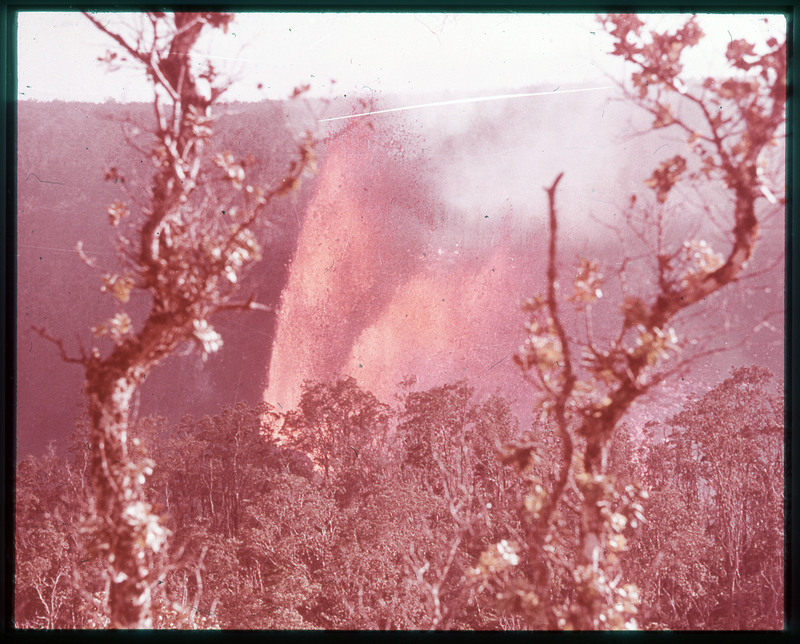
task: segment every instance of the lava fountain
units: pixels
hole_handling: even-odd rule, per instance
[[[522,239],[513,227],[511,211],[468,230],[465,220],[446,223],[445,206],[432,197],[435,175],[422,159],[407,157],[408,134],[374,128],[368,123],[359,123],[349,127],[328,144],[316,192],[308,207],[280,308],[265,400],[286,410],[296,407],[304,380],[327,381],[343,374],[352,375],[363,387],[388,403],[402,378],[414,374],[420,387],[430,387],[468,377],[480,390],[509,389],[508,383],[519,381],[510,358],[522,338],[522,321],[518,306],[521,297],[530,291],[536,274],[536,239]]]
[[[339,375],[350,358],[351,348],[364,329],[372,325],[394,294],[417,270],[425,238],[441,208],[432,198],[428,186],[420,180],[418,167],[408,161],[397,134],[377,129],[369,121],[350,125],[326,145],[316,192],[309,205],[298,240],[287,284],[282,295],[265,399],[287,410],[296,406],[303,380],[328,380]]]

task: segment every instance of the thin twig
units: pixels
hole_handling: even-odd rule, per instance
[[[51,335],[42,327],[34,326],[32,324],[31,329],[45,339],[55,344],[59,351],[61,357],[64,362],[86,366],[87,362],[87,358],[85,356],[80,358],[70,357],[67,353],[62,340]]]

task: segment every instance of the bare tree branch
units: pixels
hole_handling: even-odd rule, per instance
[[[87,364],[87,357],[84,355],[78,358],[69,356],[63,344],[63,341],[49,334],[43,327],[31,326],[31,329],[43,338],[55,344],[63,361],[67,363],[85,365]]]

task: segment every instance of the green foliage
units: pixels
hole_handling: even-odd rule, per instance
[[[753,366],[734,369],[730,377],[709,391],[690,400],[682,411],[663,424],[653,423],[648,427],[647,443],[641,448],[643,482],[651,493],[643,509],[649,520],[631,542],[631,555],[626,567],[642,589],[642,611],[644,624],[658,624],[674,629],[780,629],[783,624],[783,426],[784,420],[782,388],[767,369]],[[623,467],[615,458],[614,467]]]
[[[385,438],[389,427],[388,407],[377,400],[374,395],[361,389],[352,377],[344,377],[332,383],[305,382],[297,409],[287,415],[283,431],[292,437],[291,445],[308,453],[323,468],[326,479],[334,469],[337,483],[341,488],[340,497],[343,503],[361,488],[369,483],[366,471],[376,458],[380,457],[378,447]]]
[[[254,407],[241,403],[199,420],[188,417],[174,427],[161,418],[143,419],[132,431],[134,441],[156,464],[146,486],[147,497],[170,533],[169,550],[161,553],[159,577],[153,587],[153,623],[156,628],[469,628],[498,628],[503,622],[486,591],[468,583],[467,569],[487,545],[514,532],[517,488],[495,456],[496,445],[514,435],[518,426],[507,402],[498,396],[474,402],[472,388],[463,383],[410,394],[408,408],[397,412],[384,405],[350,379],[330,383],[308,383],[302,403],[285,417],[267,404]],[[77,433],[71,462],[29,459],[21,464],[18,476],[20,549],[18,621],[23,626],[97,627],[107,625],[103,615],[108,598],[99,575],[72,578],[72,568],[101,565],[98,554],[88,556],[79,518],[67,525],[41,519],[58,500],[55,471],[69,471],[72,489],[82,489],[82,508],[90,509],[85,428]],[[435,448],[440,459],[410,465],[395,433],[411,438],[413,425],[442,439]],[[450,435],[425,428],[423,400],[435,406],[437,423],[445,421]],[[310,457],[290,445],[277,444],[301,429]],[[326,476],[319,457],[324,445],[332,449]],[[57,598],[50,608],[39,599],[37,592]],[[461,454],[466,470],[449,459],[454,450]],[[432,587],[439,602],[440,621],[435,621]],[[71,538],[77,545],[63,548]]]
[[[575,585],[586,575],[609,627],[623,627],[622,617],[638,608],[642,626],[650,628],[777,628],[782,622],[783,515],[782,460],[783,409],[780,388],[765,369],[751,367],[735,370],[729,379],[693,400],[664,424],[650,423],[644,443],[627,424],[616,434],[609,453],[610,476],[600,479],[582,475],[565,494],[565,506],[554,515],[556,529],[540,551],[528,547],[536,527],[537,491],[545,496],[558,476],[559,440],[546,425],[522,434],[507,401],[497,395],[478,402],[466,381],[406,394],[398,410],[385,407],[353,382],[307,383],[306,391],[315,394],[290,413],[292,426],[272,406],[239,404],[198,420],[188,417],[174,427],[162,418],[144,419],[131,431],[156,464],[146,492],[172,537],[153,591],[153,619],[155,628],[328,629],[419,628],[484,629],[548,627],[548,606],[574,603]],[[53,453],[19,463],[17,475],[17,624],[24,628],[93,628],[107,626],[101,556],[91,552],[83,521],[91,508],[84,426],[74,434],[71,458],[64,462]],[[580,567],[579,514],[571,511],[585,497],[597,497],[605,517],[607,553],[627,580]],[[291,428],[332,427],[338,422],[338,440],[359,441],[359,459],[331,458],[328,475],[303,452],[279,443]],[[541,565],[549,569],[552,585],[546,589],[532,583]],[[564,611],[564,626],[578,617]],[[339,387],[345,395],[336,400],[331,393]],[[637,479],[650,495],[638,494]]]

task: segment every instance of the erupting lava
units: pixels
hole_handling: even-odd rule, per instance
[[[281,305],[264,400],[289,411],[298,404],[303,380],[329,380],[346,373],[385,402],[390,402],[400,380],[409,375],[417,376],[419,387],[429,387],[469,377],[480,390],[507,389],[512,363],[510,358],[521,337],[522,321],[517,304],[534,276],[530,251],[527,260],[516,259],[508,225],[492,246],[442,242],[453,235],[434,222],[444,208],[433,199],[427,185],[416,178],[425,170],[404,160],[402,145],[363,122],[346,129],[329,144],[316,192],[307,211]]]

